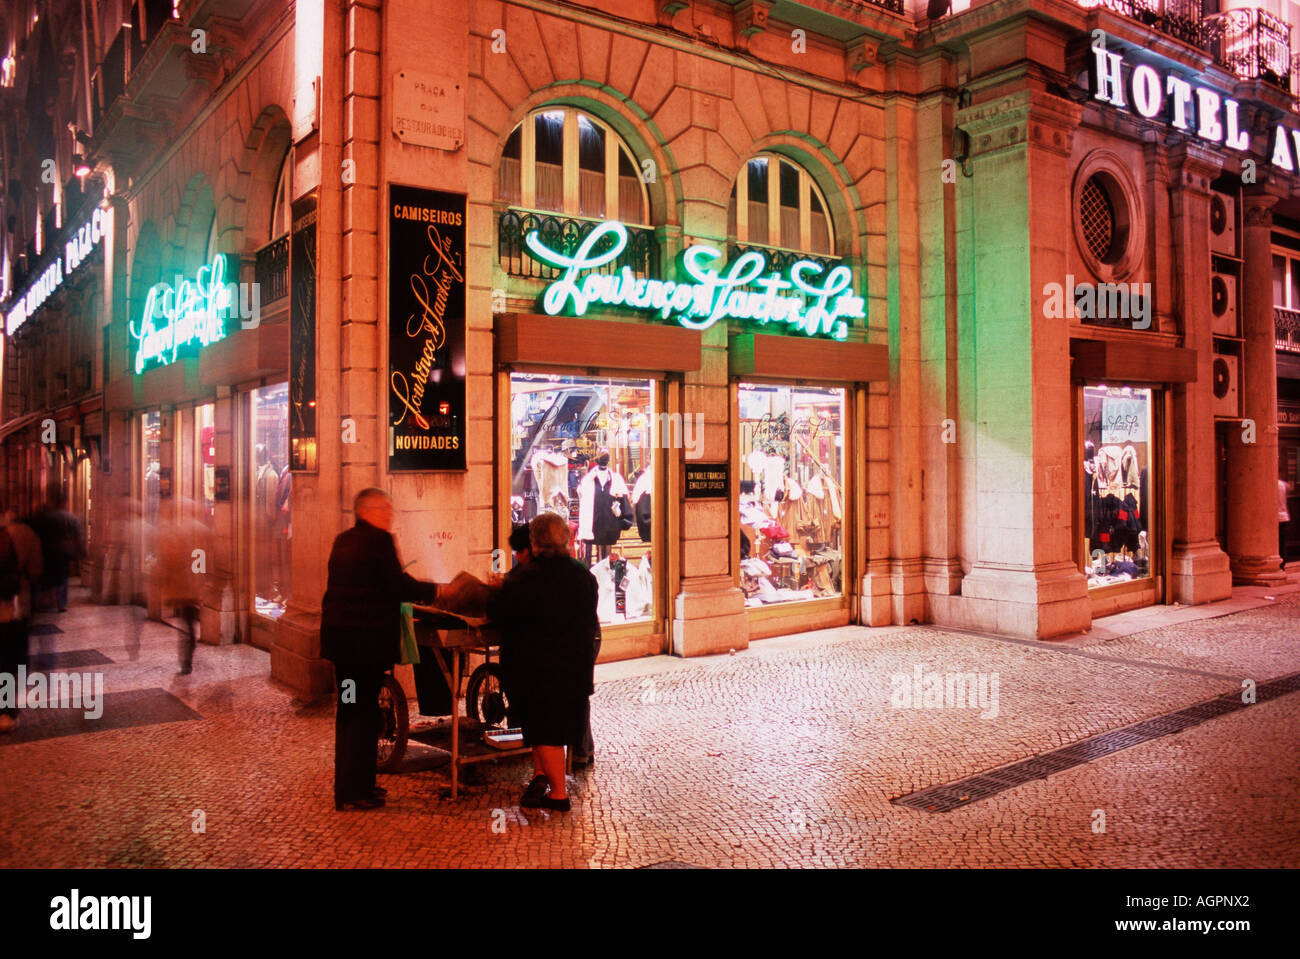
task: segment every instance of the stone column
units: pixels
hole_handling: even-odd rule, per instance
[[[891,617],[895,624],[925,619],[925,584],[923,579],[924,521],[917,521],[923,514],[923,417],[928,415],[923,391],[921,309],[922,270],[919,259],[918,208],[921,196],[932,194],[925,170],[920,173],[917,112],[912,96],[889,97],[885,110],[885,157],[888,228],[887,243],[890,294],[887,314],[891,369],[888,400],[890,433],[889,466],[890,555]],[[900,77],[910,73],[905,62],[895,65]]]
[[[665,499],[676,514],[679,537],[675,545],[670,532],[668,548],[677,550],[676,563],[680,573],[680,588],[672,598],[671,645],[673,653],[680,656],[704,655],[748,647],[750,630],[743,593],[736,585],[733,566],[740,558],[733,552],[731,531],[738,518],[736,500],[685,500],[681,483],[685,450],[670,447],[670,437],[662,437],[655,455],[664,458],[668,479]],[[726,463],[731,459],[733,406],[730,393],[727,324],[717,324],[702,333],[701,369],[686,374],[680,391],[683,437],[688,426],[700,423],[702,430],[696,429],[698,462]],[[725,249],[726,209],[697,201],[686,202],[682,231]],[[675,244],[666,250],[668,263],[675,259]],[[656,564],[655,573],[659,576],[665,569]]]
[[[1241,373],[1244,422],[1241,429],[1229,430],[1226,501],[1229,551],[1233,583],[1241,585],[1277,585],[1285,582],[1277,540],[1277,461],[1278,451],[1275,336],[1271,264],[1271,209],[1278,199],[1263,192],[1244,196],[1243,278],[1242,317],[1244,340]]]
[[[959,178],[958,190],[968,195],[969,234],[959,241],[959,260],[969,264],[973,293],[959,317],[959,356],[963,382],[958,423],[963,459],[964,544],[973,566],[961,582],[961,601],[946,603],[942,621],[1008,634],[1043,638],[1081,630],[1092,621],[1085,577],[1075,564],[1072,502],[1076,455],[1068,425],[1072,416],[1068,324],[1045,316],[1048,285],[1065,283],[1070,205],[1070,144],[1082,112],[1079,106],[1034,90],[1021,90],[958,112],[957,123],[970,134],[973,178]]]
[[[1216,450],[1212,392],[1213,360],[1209,216],[1209,184],[1222,167],[1219,153],[1188,141],[1170,152],[1168,168],[1158,159],[1163,149],[1155,144],[1148,145],[1151,191],[1157,207],[1169,196],[1168,224],[1179,256],[1166,266],[1178,274],[1172,290],[1160,279],[1166,272],[1157,268],[1157,305],[1163,322],[1176,289],[1182,292],[1183,346],[1197,353],[1197,380],[1172,387],[1173,448],[1165,475],[1171,490],[1171,515],[1156,520],[1165,523],[1172,541],[1172,561],[1167,599],[1189,605],[1214,601],[1231,595],[1231,577],[1228,560],[1215,538]],[[1148,221],[1151,228],[1159,229],[1161,220]]]
[[[345,17],[342,6],[318,0],[300,0],[296,5],[294,103],[292,134],[295,146],[295,192],[301,195],[314,188],[318,190],[317,250],[317,387],[318,473],[296,473],[293,480],[291,563],[291,595],[277,624],[271,654],[271,677],[287,685],[302,701],[328,693],[332,684],[332,666],[320,657],[320,602],[324,592],[329,548],[341,525],[340,482],[342,467],[341,421],[346,401],[342,393],[340,356],[343,276],[342,116],[345,87],[355,86],[358,67],[378,94],[378,62],[363,65],[359,58],[346,58]]]

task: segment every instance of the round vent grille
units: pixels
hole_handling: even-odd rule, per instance
[[[1091,254],[1098,260],[1105,262],[1110,259],[1115,237],[1115,213],[1109,194],[1096,175],[1087,180],[1080,194],[1079,215],[1085,241]]]

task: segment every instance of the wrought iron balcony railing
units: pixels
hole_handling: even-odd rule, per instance
[[[502,269],[510,276],[550,280],[560,276],[562,271],[537,260],[525,250],[525,237],[535,229],[542,243],[550,249],[569,255],[573,254],[584,239],[601,221],[509,209],[500,214],[498,224],[498,255]],[[628,226],[628,245],[617,258],[594,271],[599,273],[616,274],[626,265],[637,278],[647,278],[659,275],[660,249],[652,228]]]
[[[279,300],[288,294],[290,236],[286,234],[259,249],[255,256],[255,280],[259,285],[259,296],[261,304],[268,304]]]
[[[1201,26],[1204,13],[1204,0],[1080,0],[1080,5],[1087,8],[1102,7],[1134,20],[1193,46],[1203,47]]]
[[[1274,307],[1276,350],[1285,352],[1300,354],[1300,311],[1289,310],[1281,307]]]
[[[841,264],[840,260],[834,257],[817,255],[786,249],[754,244],[743,244],[733,243],[728,246],[728,260],[733,260],[746,252],[755,251],[765,255],[770,270],[786,275],[790,266],[796,262],[804,260],[811,261],[821,265],[824,271]]]
[[[873,6],[901,15],[905,15],[905,9],[903,0],[854,0],[859,6]]]
[[[1265,10],[1256,8],[1238,8],[1209,16],[1203,21],[1202,30],[1206,49],[1214,55],[1217,62],[1241,79],[1259,79],[1288,92],[1298,92],[1292,84],[1291,28],[1289,24]]]

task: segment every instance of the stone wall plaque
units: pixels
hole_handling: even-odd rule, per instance
[[[452,78],[429,73],[404,70],[398,72],[393,78],[393,132],[403,142],[451,151],[458,150],[465,141],[466,109],[464,88]]]

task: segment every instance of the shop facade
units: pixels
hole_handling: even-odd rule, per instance
[[[417,577],[500,572],[509,528],[546,510],[564,515],[599,586],[605,658],[726,652],[763,637],[848,624],[937,623],[1040,639],[1087,629],[1095,617],[1140,605],[1217,601],[1236,583],[1278,583],[1279,341],[1274,258],[1295,209],[1295,108],[1278,75],[1236,56],[1252,41],[1170,17],[1147,23],[1118,4],[991,0],[935,20],[894,1],[819,8],[797,3],[607,11],[595,4],[447,3],[389,0],[381,4],[247,5],[209,27],[225,34],[223,69],[193,70],[174,124],[161,133],[130,111],[109,112],[91,152],[110,183],[114,224],[105,264],[102,488],[138,502],[148,521],[197,520],[212,532],[204,632],[269,648],[272,675],[308,697],[330,688],[317,634],[329,549],[361,488],[380,485],[395,497],[399,551]],[[150,56],[124,95],[140,106],[206,12],[180,5],[167,58]],[[221,326],[191,321],[217,296],[214,276],[234,284]],[[174,310],[184,288],[203,309]]]

